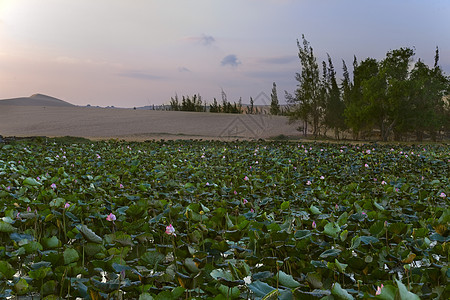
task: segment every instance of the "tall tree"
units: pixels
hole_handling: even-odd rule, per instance
[[[327,91],[326,98],[324,122],[327,127],[333,129],[335,134],[335,138],[339,139],[339,131],[344,129],[345,125],[343,116],[344,110],[344,104],[341,98],[341,94],[337,82],[336,77],[336,73],[332,61],[331,56],[327,53],[328,63],[328,67],[324,67],[325,78],[327,81]]]
[[[386,142],[393,131],[397,134],[397,140],[403,132],[394,129],[402,127],[397,125],[405,122],[405,115],[403,111],[408,104],[409,88],[409,71],[410,63],[414,54],[413,50],[409,48],[401,48],[387,52],[385,60],[381,61],[379,71],[377,75],[364,82],[364,97],[370,104],[370,111],[376,125],[380,131],[382,140]]]
[[[371,130],[373,124],[373,120],[370,109],[370,103],[367,99],[363,97],[363,83],[367,80],[377,75],[378,73],[378,62],[372,58],[368,58],[358,64],[356,57],[354,57],[353,68],[354,66],[353,77],[353,83],[351,87],[349,98],[344,111],[345,121],[346,125],[352,130],[354,140],[360,138],[360,133]]]
[[[278,99],[277,91],[275,82],[273,82],[273,86],[271,95],[271,99],[270,114],[275,115],[279,115],[280,113],[280,107]]]
[[[410,89],[411,93],[410,100],[404,111],[407,115],[407,126],[410,131],[414,132],[418,141],[422,141],[424,137],[424,133],[428,132],[431,136],[433,140],[436,140],[438,132],[442,129],[448,128],[450,120],[448,100],[445,100],[446,95],[448,95],[450,88],[450,78],[446,77],[441,68],[438,66],[439,56],[438,48],[436,51],[434,68],[431,69],[419,59],[415,64],[410,73]]]
[[[308,121],[312,124],[314,137],[319,134],[320,119],[322,115],[322,108],[320,104],[320,82],[319,69],[316,58],[314,55],[313,49],[302,34],[302,45],[297,39],[297,44],[299,52],[298,54],[301,65],[301,72],[296,74],[296,79],[298,82],[297,88],[295,92],[295,96],[291,96],[286,93],[286,99],[291,105],[291,110],[290,117],[291,121],[299,120],[299,119],[304,121],[304,134],[306,131]]]

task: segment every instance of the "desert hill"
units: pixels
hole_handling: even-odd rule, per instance
[[[30,106],[42,106],[46,107],[48,106],[69,107],[73,107],[74,105],[62,100],[49,96],[41,94],[34,94],[29,97],[23,97],[15,98],[0,100],[0,105],[7,105]]]

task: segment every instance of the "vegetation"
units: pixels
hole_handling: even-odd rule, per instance
[[[286,93],[286,100],[291,104],[290,119],[304,122],[302,129],[306,135],[308,123],[312,125],[313,136],[325,135],[328,129],[333,129],[336,138],[339,138],[339,133],[350,129],[355,139],[367,136],[373,136],[374,129],[378,131],[381,140],[386,141],[390,139],[402,140],[414,135],[418,141],[422,141],[426,132],[434,141],[444,133],[449,133],[450,108],[448,98],[450,91],[450,77],[446,76],[438,65],[439,57],[439,51],[436,47],[435,63],[432,69],[420,60],[412,64],[414,53],[413,49],[407,48],[396,49],[388,52],[385,59],[378,61],[372,58],[368,58],[360,62],[355,58],[353,64],[353,81],[351,79],[346,65],[343,61],[343,79],[339,89],[333,64],[328,54],[328,63],[322,62],[323,69],[321,78],[315,55],[309,42],[302,35],[302,44],[298,41],[299,56],[302,68],[300,73],[296,73],[296,79],[299,83],[294,95]]]
[[[46,299],[109,299],[114,298],[141,299],[333,299],[448,299],[450,295],[449,242],[450,211],[449,206],[448,145],[409,146],[329,144],[306,144],[287,142],[229,142],[169,141],[134,143],[115,141],[90,143],[67,139],[60,140],[21,141],[0,145],[0,297],[31,295]]]
[[[222,91],[222,103],[223,104],[219,105],[215,97],[212,104],[208,106],[206,102],[203,104],[201,96],[194,94],[191,101],[190,96],[182,96],[181,104],[176,94],[175,98],[171,97],[170,104],[170,110],[175,111],[207,112],[208,111],[214,113],[232,113],[237,114],[242,113],[242,104],[240,99],[237,105],[235,101],[233,105],[228,101],[226,95],[224,91]]]
[[[271,96],[270,114],[273,115],[280,115],[281,113],[281,111],[278,99],[277,91],[276,87],[276,83],[274,81]]]

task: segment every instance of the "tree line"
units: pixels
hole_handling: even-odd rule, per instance
[[[436,48],[433,67],[429,67],[420,59],[413,63],[414,50],[410,48],[402,48],[389,51],[381,62],[371,57],[359,62],[355,56],[353,62],[353,72],[352,77],[343,59],[343,78],[339,84],[331,57],[327,53],[327,61],[323,61],[320,68],[310,44],[302,34],[302,44],[297,39],[298,53],[301,65],[301,72],[295,74],[298,85],[293,95],[285,91],[286,99],[290,106],[289,113],[290,120],[304,122],[299,128],[306,135],[309,125],[315,138],[331,131],[338,140],[344,132],[352,133],[354,140],[373,136],[375,132],[383,141],[392,140],[403,140],[413,136],[421,142],[427,134],[434,141],[444,134],[448,134],[450,127],[450,108],[449,103],[450,77],[446,76],[439,65],[439,49]]]
[[[254,101],[252,97],[250,97],[250,104],[244,108],[241,97],[236,104],[236,102],[231,103],[227,98],[226,93],[222,90],[221,94],[222,100],[220,104],[215,97],[212,103],[208,105],[207,103],[202,101],[200,94],[194,94],[192,97],[188,96],[182,96],[181,101],[177,95],[171,98],[169,105],[169,110],[174,111],[206,112],[217,113],[225,113],[240,114],[244,113],[249,114],[262,114],[267,112],[265,110],[254,105]],[[284,111],[280,108],[275,83],[273,83],[273,88],[271,96],[272,100],[269,112],[273,115],[281,115]]]

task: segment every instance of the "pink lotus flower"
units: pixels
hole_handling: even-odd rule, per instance
[[[248,175],[247,177],[246,175],[244,178],[245,181],[248,181],[249,179]]]
[[[366,163],[364,166],[367,168],[369,168],[369,165]]]
[[[244,205],[248,203],[248,200],[244,198],[243,201],[243,203]]]
[[[381,286],[377,286],[377,288],[376,295],[380,295],[384,286],[383,285],[382,283]]]
[[[64,209],[68,209],[70,207],[70,203],[67,202],[66,204],[65,202]]]
[[[175,231],[175,229],[172,224],[168,224],[170,225],[166,226],[165,234],[166,232],[166,234],[176,236]]]
[[[314,220],[312,223],[312,228],[315,229],[317,225],[316,224]]]
[[[112,213],[110,213],[106,218],[106,220],[114,223],[115,219],[116,221],[116,216]]]
[[[55,183],[52,183],[51,186],[51,187],[54,191],[57,187]]]
[[[123,189],[124,187],[123,183],[122,185],[121,183],[119,186],[120,189]]]
[[[439,196],[442,198],[446,198],[446,194],[443,192],[441,192]]]

